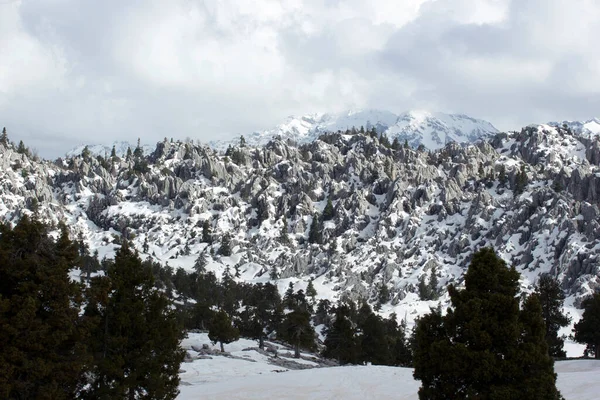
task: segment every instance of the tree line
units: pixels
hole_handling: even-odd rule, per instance
[[[393,313],[387,319],[375,313],[366,300],[353,301],[344,296],[335,304],[325,299],[317,300],[318,294],[311,280],[305,290],[296,290],[291,283],[282,297],[273,283],[253,284],[238,282],[239,268],[226,269],[220,278],[207,269],[206,254],[199,254],[192,272],[163,266],[150,258],[143,261],[127,241],[123,241],[114,259],[98,261],[97,254],[91,255],[82,240],[72,241],[65,225],[60,225],[57,234],[49,226],[25,215],[14,228],[8,225],[0,225],[0,398],[15,399],[119,399],[173,399],[178,393],[178,371],[185,354],[179,345],[188,329],[208,330],[210,340],[220,344],[221,350],[241,336],[255,339],[262,349],[267,338],[287,343],[299,358],[302,350],[315,351],[342,364],[364,364],[414,366],[416,378],[422,381],[419,398],[541,398],[559,398],[552,359],[565,356],[559,329],[569,324],[569,318],[562,313],[564,295],[555,278],[542,276],[534,293],[520,301],[517,271],[509,267],[489,248],[474,254],[462,287],[448,286],[452,305],[443,313],[440,306],[418,320],[412,333]],[[588,345],[588,353],[599,359],[600,339],[600,294],[584,301],[584,316],[575,326],[575,340]],[[84,271],[82,282],[74,282],[69,275],[74,266]]]

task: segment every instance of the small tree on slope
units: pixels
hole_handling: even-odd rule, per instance
[[[476,252],[465,276],[465,288],[460,290],[450,285],[449,290],[452,306],[444,317],[439,308],[419,320],[416,327],[414,362],[415,369],[414,376],[422,381],[418,398],[431,400],[452,398],[503,399],[561,399],[560,394],[556,388],[556,376],[553,370],[553,360],[548,354],[544,337],[545,331],[538,297],[529,298],[521,311],[517,299],[519,273],[513,268],[509,269],[490,247]]]
[[[224,352],[224,344],[228,344],[239,339],[239,330],[233,326],[231,320],[226,312],[221,310],[215,314],[211,322],[209,332],[209,339],[214,343],[219,343],[220,345],[221,352]]]

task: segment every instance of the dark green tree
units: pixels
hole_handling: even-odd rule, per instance
[[[113,145],[111,151],[111,158],[116,158],[117,154],[116,156],[116,149],[115,145]]]
[[[211,228],[210,223],[208,220],[204,220],[202,227],[202,242],[211,244],[212,242],[212,232]]]
[[[280,239],[281,243],[286,244],[290,243],[289,242],[288,228],[288,224],[287,219],[285,215],[284,214],[282,218],[283,222],[280,234]]]
[[[588,298],[582,302],[584,312],[581,319],[574,326],[574,340],[579,343],[586,344],[587,346],[587,352],[594,354],[595,359],[600,359],[600,293],[596,293],[592,297]]]
[[[107,277],[93,278],[84,315],[96,324],[89,344],[94,357],[93,368],[83,398],[93,399],[106,398],[129,398],[173,399],[177,396],[179,380],[178,371],[184,356],[180,343],[184,335],[172,303],[165,295],[154,288],[154,280],[151,270],[143,265],[137,253],[132,250],[126,240],[116,254],[114,261],[108,265]]]
[[[233,326],[232,322],[229,316],[225,311],[221,310],[214,315],[209,327],[209,339],[214,343],[219,343],[220,345],[221,352],[224,352],[224,345],[239,340],[239,330]]]
[[[9,140],[7,134],[7,132],[6,127],[4,127],[0,136],[0,144],[3,144],[5,147],[8,146]]]
[[[544,274],[540,276],[536,289],[536,292],[542,308],[542,314],[545,324],[545,336],[548,347],[549,353],[552,357],[566,357],[566,353],[563,349],[564,341],[564,337],[559,337],[558,332],[560,328],[568,326],[570,322],[570,318],[563,313],[563,308],[565,297],[564,293],[560,287],[559,282],[549,274]]]
[[[391,147],[394,150],[398,150],[402,147],[401,146],[400,142],[397,136],[395,137],[394,138]]]
[[[451,285],[449,291],[452,305],[445,316],[441,316],[441,309],[435,310],[419,320],[416,327],[414,354],[415,378],[423,382],[418,394],[421,399],[470,398],[489,399],[559,399],[560,395],[556,387],[556,376],[553,370],[553,359],[549,356],[544,336],[544,325],[538,298],[528,300],[521,311],[517,297],[519,273],[513,268],[508,268],[492,249],[486,248],[475,253],[465,277],[465,288],[460,290]],[[535,393],[528,386],[533,382],[537,383]]]
[[[57,242],[50,236],[48,227],[40,222],[24,215],[14,229],[3,224],[0,228],[0,399],[74,399],[81,386],[86,362],[85,349],[83,345],[87,330],[79,313],[82,300],[80,287],[69,279],[69,270],[77,264],[77,246],[69,239],[65,226],[61,226],[61,233]]]
[[[312,220],[309,230],[309,234],[308,239],[309,243],[313,243],[320,244],[322,243],[322,222],[319,217],[318,213],[315,213]]]
[[[231,239],[229,234],[224,234],[222,238],[220,247],[219,248],[219,253],[223,256],[231,256],[232,253],[230,239],[231,241]]]
[[[336,308],[331,327],[326,330],[326,338],[324,342],[325,348],[323,352],[324,357],[335,359],[341,364],[353,363],[357,363],[359,358],[359,339],[357,336],[357,331],[356,324],[352,321],[350,308],[345,303],[339,303]]]
[[[335,215],[335,213],[331,198],[331,194],[328,198],[326,205],[323,211],[322,217],[323,221],[327,221],[333,219]]]
[[[253,285],[246,291],[250,294],[245,302],[245,308],[243,321],[244,329],[243,333],[250,337],[259,341],[259,348],[263,349],[265,336],[275,331],[280,324],[283,317],[283,310],[282,301],[276,286],[270,283]]]
[[[310,322],[311,316],[310,312],[306,309],[299,307],[286,315],[277,334],[280,339],[294,346],[294,358],[300,358],[300,349],[313,350],[315,349],[315,332]]]
[[[17,149],[17,153],[22,154],[28,154],[28,150],[26,146],[24,144],[22,140],[20,140]]]
[[[83,149],[81,154],[82,158],[86,160],[90,158],[91,157],[91,153],[87,145],[83,148]]]
[[[522,165],[519,172],[517,174],[515,180],[515,184],[514,191],[515,195],[521,194],[524,190],[526,187],[528,183],[528,178],[525,169],[525,165]]]
[[[311,300],[311,301],[313,304],[314,305],[317,294],[317,292],[313,284],[313,280],[312,277],[309,281],[308,286],[307,284],[306,294]]]
[[[133,155],[135,158],[139,158],[143,157],[143,150],[141,146],[141,143],[140,138],[138,138],[136,147],[133,153]]]

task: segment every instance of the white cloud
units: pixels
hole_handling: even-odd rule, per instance
[[[594,0],[571,1],[561,0],[390,0],[374,2],[365,0],[225,0],[210,2],[197,0],[81,2],[74,0],[29,0],[0,5],[0,123],[37,146],[42,154],[55,157],[77,142],[144,138],[148,143],[166,137],[190,137],[205,140],[272,127],[289,114],[375,106],[399,112],[412,107],[462,112],[485,118],[507,130],[529,122],[594,116],[600,106],[600,61],[595,38],[600,30],[600,5]]]

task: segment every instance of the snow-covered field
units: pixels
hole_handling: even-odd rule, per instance
[[[224,347],[234,358],[213,355],[211,359],[197,359],[192,362],[182,364],[180,400],[211,399],[366,399],[416,399],[420,382],[413,379],[412,369],[376,366],[354,366],[318,368],[302,370],[292,370],[268,363],[271,357],[252,350],[243,350],[257,346],[256,342],[242,339]],[[556,363],[555,367],[558,374],[558,386],[566,400],[596,400],[600,391],[600,361],[590,360],[570,360]],[[200,347],[210,343],[206,334],[190,334],[189,338],[184,341],[183,345],[193,357],[197,353],[190,349],[192,345]],[[293,360],[285,349],[279,347],[279,358]],[[307,359],[299,360],[304,364],[315,364],[309,360],[310,355],[305,355]],[[211,350],[218,347],[210,345]]]

